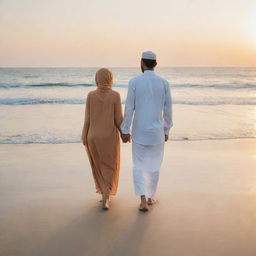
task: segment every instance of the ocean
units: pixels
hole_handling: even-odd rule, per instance
[[[97,68],[0,68],[0,144],[19,144],[42,143],[46,144],[61,143],[79,143],[84,117],[84,110],[87,93],[95,88],[94,76]],[[155,72],[168,80],[171,88],[173,103],[173,119],[174,125],[170,134],[170,140],[200,140],[221,139],[256,138],[256,68],[242,68],[178,67],[169,68],[157,68]],[[128,81],[141,73],[140,68],[111,68],[115,78],[113,88],[121,94],[122,103],[125,103]]]

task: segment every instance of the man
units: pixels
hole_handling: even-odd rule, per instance
[[[132,130],[132,143],[133,165],[133,174],[135,194],[141,197],[141,202],[139,208],[142,211],[148,211],[148,205],[152,205],[155,201],[154,199],[156,191],[159,175],[159,171],[162,162],[164,150],[164,142],[168,140],[169,131],[172,126],[172,104],[169,84],[165,79],[155,74],[154,69],[157,64],[156,59],[156,54],[150,51],[142,52],[141,67],[143,74],[130,80],[128,88],[128,92],[125,107],[125,112],[124,119],[121,126],[122,136],[123,142],[130,141],[130,130],[133,119]]]

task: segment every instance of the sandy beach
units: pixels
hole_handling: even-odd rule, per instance
[[[185,141],[171,141],[166,144],[165,158],[162,166],[158,192],[159,202],[146,213],[142,213],[137,210],[139,200],[134,196],[131,172],[131,145],[123,144],[121,150],[121,175],[118,195],[111,202],[111,209],[105,212],[100,209],[99,198],[95,191],[88,160],[81,144],[60,144],[0,145],[0,231],[0,256],[17,255],[21,256],[54,255],[80,256],[145,255],[206,256],[254,256],[256,252],[256,173],[256,141],[252,139],[232,140]]]

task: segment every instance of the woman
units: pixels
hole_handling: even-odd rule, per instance
[[[120,127],[123,118],[122,113],[120,96],[118,92],[112,90],[113,78],[112,72],[105,68],[101,68],[96,73],[95,80],[97,85],[97,89],[89,93],[87,97],[86,104],[84,125],[81,139],[86,148],[90,162],[95,183],[96,188],[96,192],[102,194],[102,209],[109,209],[109,199],[110,195],[115,195],[117,190],[118,185],[120,162],[120,141],[119,137]]]

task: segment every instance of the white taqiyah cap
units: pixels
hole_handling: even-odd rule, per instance
[[[142,59],[145,59],[156,60],[156,54],[154,52],[150,51],[144,51],[142,54]]]

